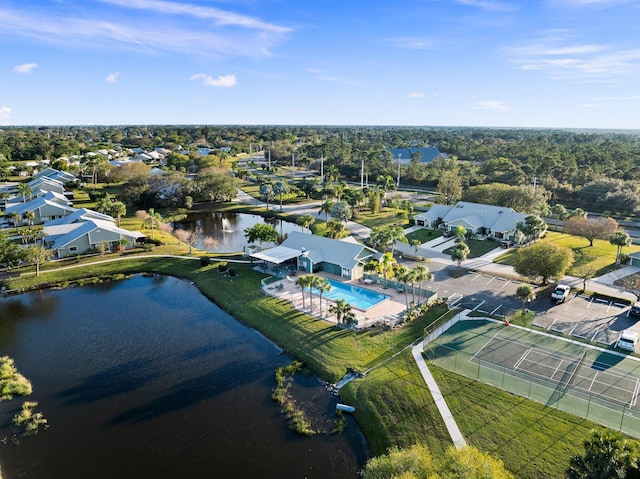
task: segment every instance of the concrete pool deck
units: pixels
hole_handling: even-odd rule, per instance
[[[353,307],[353,311],[358,319],[358,328],[364,328],[379,324],[387,324],[392,327],[399,322],[399,314],[406,309],[405,294],[392,288],[385,289],[376,284],[360,284],[357,280],[345,281],[337,276],[321,273],[315,275],[372,291],[372,292],[385,294],[390,297],[365,311]],[[329,312],[329,308],[335,302],[323,296],[322,301],[322,316],[320,312],[320,303],[318,295],[313,294],[313,309],[311,309],[308,290],[305,291],[305,297],[303,302],[301,289],[295,283],[296,276],[290,278],[286,277],[270,284],[264,289],[267,294],[290,301],[296,309],[334,324],[338,323],[335,315]]]

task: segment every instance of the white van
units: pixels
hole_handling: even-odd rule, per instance
[[[626,330],[621,333],[620,337],[616,343],[615,347],[621,349],[626,350],[634,353],[637,349],[640,336],[637,332],[628,330]]]

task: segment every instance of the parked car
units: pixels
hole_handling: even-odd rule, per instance
[[[629,330],[623,330],[618,340],[615,345],[616,348],[621,349],[632,352],[636,352],[638,347],[638,343],[640,336],[637,332]]]
[[[637,302],[633,304],[629,312],[630,315],[636,316],[640,316],[640,302]]]
[[[569,297],[571,289],[569,285],[558,284],[554,290],[551,294],[551,298],[558,302],[563,302]]]

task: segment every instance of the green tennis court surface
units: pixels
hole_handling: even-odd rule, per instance
[[[463,375],[563,410],[640,438],[640,361],[578,343],[501,324],[482,320],[467,320],[458,322],[445,333],[424,347],[425,355],[435,364]]]
[[[498,365],[502,368],[512,369],[514,375],[523,375],[534,380],[538,379],[556,383],[564,390],[570,387],[587,394],[596,394],[608,400],[632,407],[636,406],[640,387],[640,375],[610,365],[593,359],[586,359],[586,355],[577,355],[558,352],[548,347],[537,345],[528,341],[496,333],[479,351],[472,356],[471,361],[486,362],[486,366]]]

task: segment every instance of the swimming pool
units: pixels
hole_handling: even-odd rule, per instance
[[[365,311],[390,298],[390,296],[372,291],[364,288],[340,282],[327,278],[331,288],[328,292],[323,293],[323,297],[333,300],[342,299],[355,308]],[[318,295],[318,291],[314,288],[313,293]]]

